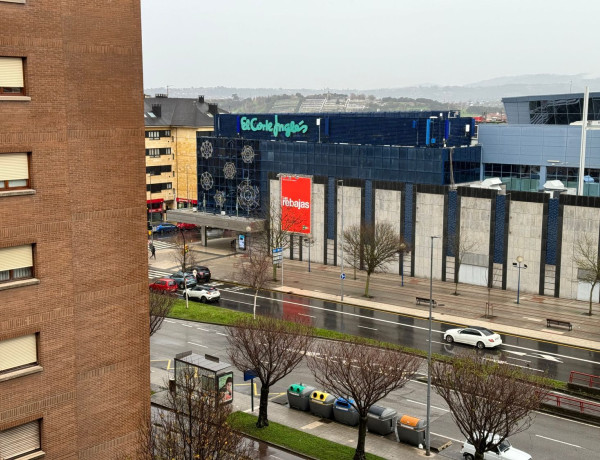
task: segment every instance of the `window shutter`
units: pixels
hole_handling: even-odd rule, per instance
[[[37,353],[36,334],[31,334],[29,335],[13,338],[0,341],[0,372],[23,366],[35,364],[37,363]]]
[[[22,246],[18,246],[0,249],[0,271],[29,267],[33,266],[32,249],[31,245],[26,245]]]
[[[39,421],[37,420],[6,430],[0,432],[0,458],[9,460],[21,455],[29,453],[41,449],[39,427]]]
[[[6,154],[0,154],[0,181],[9,180],[15,180],[28,179],[28,162],[26,153],[10,153]]]
[[[23,70],[23,65],[22,58],[6,57],[0,57],[0,87],[24,87]]]

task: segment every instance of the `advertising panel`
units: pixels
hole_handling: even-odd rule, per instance
[[[219,375],[218,380],[218,389],[220,397],[221,402],[233,402],[233,372],[223,374]]]
[[[302,177],[289,175],[280,177],[280,188],[281,194],[280,198],[281,208],[281,230],[294,233],[307,234],[311,234],[311,201],[312,177]]]

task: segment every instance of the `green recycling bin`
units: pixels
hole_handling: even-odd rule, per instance
[[[312,392],[316,389],[313,387],[304,385],[301,383],[299,384],[293,384],[288,387],[287,394],[289,406],[292,408],[304,411],[309,411],[309,403]]]

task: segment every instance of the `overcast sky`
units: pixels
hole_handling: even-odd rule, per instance
[[[502,76],[543,73],[600,75],[600,57],[598,27],[600,16],[600,0],[297,0],[141,0],[143,41],[144,87],[207,87],[220,86],[250,88],[372,89],[432,84],[445,85],[460,85]]]

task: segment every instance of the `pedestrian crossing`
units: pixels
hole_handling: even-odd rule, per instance
[[[163,270],[158,270],[151,268],[149,268],[148,273],[148,277],[149,279],[153,279],[165,277],[167,277],[173,272],[161,271]]]
[[[157,250],[164,249],[168,249],[175,248],[177,245],[174,243],[165,241],[155,240],[154,241],[153,243],[156,249]]]

